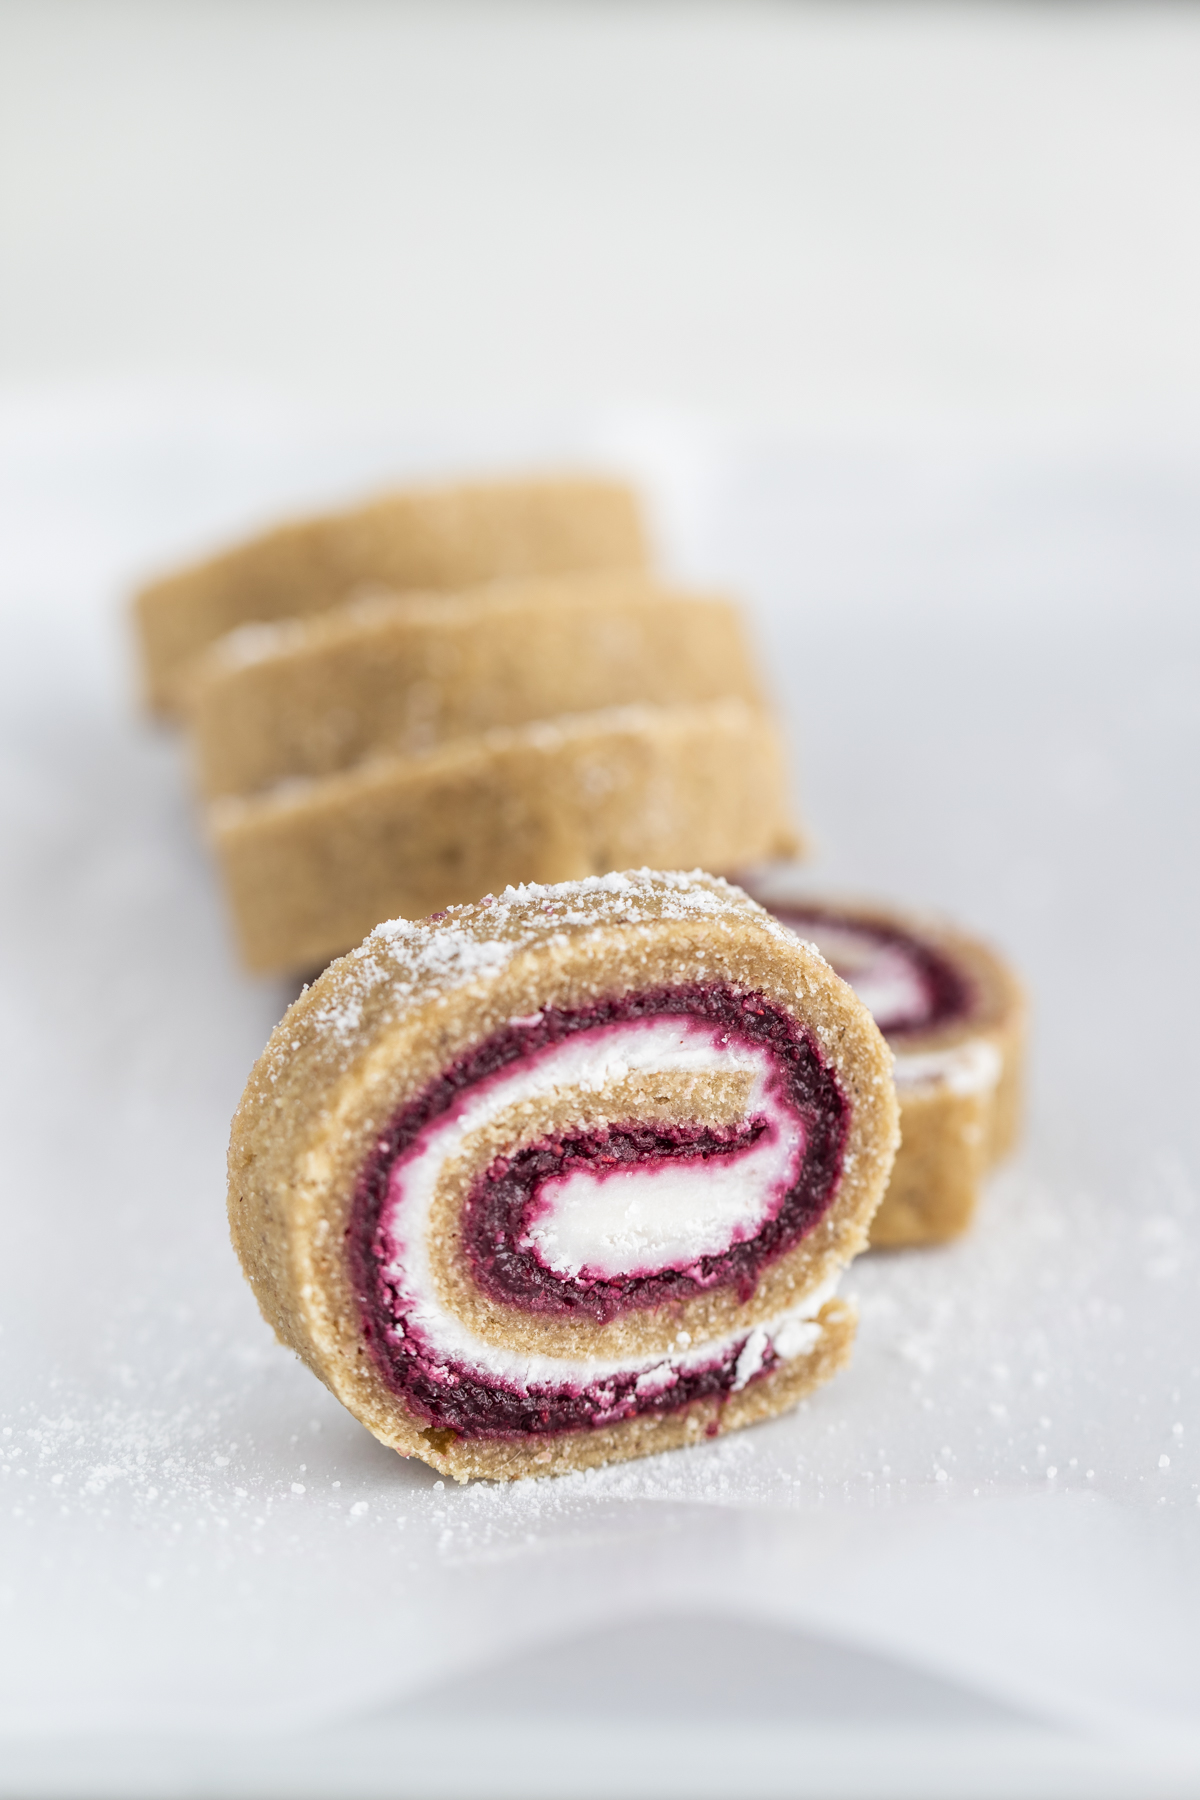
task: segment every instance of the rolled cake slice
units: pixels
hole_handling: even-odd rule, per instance
[[[762,701],[739,608],[728,600],[665,590],[638,574],[590,574],[498,583],[451,597],[375,595],[306,619],[243,628],[218,641],[194,666],[188,709],[201,789],[206,796],[254,793],[287,778],[325,776],[379,754],[413,754],[453,738],[554,716],[640,702],[671,705],[735,695],[755,704]]]
[[[862,1247],[891,1166],[897,1130],[890,1053],[865,1008],[824,962],[739,891],[710,876],[642,872],[545,887],[529,886],[417,923],[394,920],[325,972],[288,1011],[251,1076],[233,1123],[228,1166],[231,1236],[267,1321],[379,1440],[460,1480],[559,1472],[647,1454],[747,1425],[788,1408],[848,1359],[854,1313],[833,1294],[843,1268]]]
[[[992,948],[944,923],[880,904],[817,898],[806,892],[792,871],[765,873],[749,881],[750,890],[784,924],[818,948],[867,1005],[895,1053],[895,1082],[901,1110],[901,1144],[889,1186],[872,1227],[872,1244],[894,1246],[941,1242],[960,1234],[973,1218],[984,1174],[1016,1143],[1020,1120],[1026,1009],[1022,989],[1014,973]]]
[[[637,499],[624,483],[591,477],[487,483],[393,493],[348,511],[284,524],[202,563],[157,580],[139,592],[135,604],[149,703],[159,711],[179,710],[187,663],[216,638],[245,623],[312,614],[342,599],[361,582],[381,582],[397,589],[450,590],[494,578],[596,568],[641,567],[647,556]]]
[[[415,918],[513,882],[576,879],[621,865],[736,867],[754,858],[787,854],[797,843],[787,807],[785,761],[776,728],[765,714],[735,698],[691,706],[618,708],[490,732],[446,744],[424,756],[381,758],[320,780],[290,784],[261,797],[219,799],[208,808],[211,832],[229,895],[246,966],[261,971],[310,971],[359,941],[379,920],[401,914]]]

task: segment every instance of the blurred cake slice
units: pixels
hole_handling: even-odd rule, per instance
[[[423,916],[511,884],[560,882],[632,867],[729,869],[794,853],[798,844],[787,801],[785,760],[778,730],[764,710],[734,697],[697,704],[614,708],[497,729],[450,741],[421,756],[379,756],[342,773],[282,784],[264,795],[219,798],[208,808],[211,834],[226,883],[244,962],[256,971],[306,971],[351,948],[383,918]]]
[[[890,1246],[939,1243],[959,1235],[973,1220],[984,1175],[1013,1147],[1020,1130],[1027,1004],[1016,974],[990,946],[942,921],[876,902],[837,900],[814,895],[790,870],[762,871],[746,887],[778,920],[821,951],[833,968],[855,988],[893,1049],[902,1140],[888,1187],[871,1229],[872,1244]]]
[[[644,575],[607,573],[498,583],[451,596],[376,594],[307,619],[247,627],[224,637],[196,663],[187,706],[201,790],[206,797],[260,792],[286,779],[332,775],[374,756],[421,753],[449,740],[540,719],[638,703],[671,706],[732,696],[763,704],[739,608],[728,600],[665,590]]]
[[[213,641],[241,625],[309,615],[343,600],[363,583],[381,583],[397,590],[451,590],[492,579],[591,569],[640,568],[646,563],[646,542],[638,504],[630,487],[616,480],[580,477],[497,482],[396,492],[351,510],[283,524],[203,562],[157,580],[138,593],[135,606],[148,700],[157,711],[179,711],[187,664]]]

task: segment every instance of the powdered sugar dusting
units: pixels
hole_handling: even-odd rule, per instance
[[[252,622],[235,628],[214,642],[207,654],[214,666],[229,670],[245,667],[267,660],[290,649],[301,647],[305,640],[305,622],[297,618],[274,621]]]
[[[474,903],[452,906],[429,920],[394,919],[381,923],[357,949],[334,965],[306,1003],[306,1017],[322,1036],[348,1044],[360,1025],[367,998],[385,985],[398,1010],[495,976],[523,950],[590,927],[637,926],[702,918],[725,921],[731,931],[739,914],[752,915],[758,927],[791,948],[796,938],[735,886],[703,871],[660,871],[643,868],[552,884],[525,883]]]

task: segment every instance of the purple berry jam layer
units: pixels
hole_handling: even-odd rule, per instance
[[[520,1150],[512,1159],[499,1159],[473,1188],[464,1215],[464,1241],[477,1286],[495,1300],[537,1312],[584,1313],[603,1323],[636,1306],[651,1306],[690,1297],[701,1288],[732,1283],[743,1301],[751,1298],[766,1250],[765,1241],[777,1224],[788,1191],[780,1184],[764,1217],[752,1220],[758,1230],[731,1231],[724,1246],[709,1252],[688,1248],[659,1268],[642,1263],[613,1278],[596,1263],[563,1268],[547,1260],[538,1243],[539,1215],[551,1210],[546,1193],[586,1174],[593,1192],[618,1185],[636,1170],[649,1208],[654,1206],[654,1188],[664,1188],[673,1176],[695,1184],[718,1169],[735,1176],[773,1128],[761,1118],[740,1129],[691,1130],[652,1125],[613,1127],[603,1133],[553,1139]]]
[[[368,1350],[388,1385],[429,1426],[472,1438],[577,1431],[735,1391],[798,1352],[810,1313],[626,1366],[589,1359],[512,1352],[481,1339],[440,1301],[431,1259],[429,1220],[439,1182],[472,1136],[521,1103],[548,1091],[594,1093],[639,1073],[735,1073],[751,1099],[737,1124],[679,1126],[634,1119],[596,1129],[563,1130],[495,1157],[468,1186],[458,1217],[460,1252],[479,1293],[521,1314],[602,1324],[633,1312],[672,1307],[716,1288],[749,1300],[764,1268],[796,1246],[821,1220],[836,1196],[850,1119],[850,1103],[812,1040],[764,996],[695,984],[629,995],[574,1011],[551,1009],[512,1023],[455,1061],[384,1132],[358,1183],[347,1238],[349,1266]]]
[[[854,988],[886,1037],[896,1040],[967,1020],[975,1008],[975,992],[970,978],[942,950],[897,925],[880,920],[847,915],[830,908],[763,901],[769,911],[800,938],[815,944],[836,972]]]

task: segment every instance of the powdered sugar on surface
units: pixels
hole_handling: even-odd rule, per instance
[[[558,1480],[458,1488],[382,1449],[272,1337],[236,1267],[222,1211],[229,1116],[288,996],[236,972],[211,867],[189,818],[183,758],[131,710],[117,607],[136,569],[167,561],[182,526],[142,516],[163,457],[124,446],[68,505],[54,475],[4,515],[11,654],[0,665],[0,790],[7,854],[1,939],[5,1242],[0,1281],[0,1723],[9,1734],[299,1729],[363,1713],[600,1622],[669,1611],[767,1619],[935,1672],[1048,1719],[1153,1747],[1200,1717],[1200,1486],[1194,1022],[1196,769],[1194,472],[1180,463],[1167,486],[1104,478],[1094,451],[1072,466],[954,464],[752,458],[694,509],[705,566],[737,568],[760,610],[773,673],[799,742],[828,882],[935,902],[992,934],[1014,957],[1034,995],[1033,1117],[1024,1153],[991,1183],[977,1230],[945,1251],[860,1258],[849,1281],[862,1317],[853,1366],[788,1418],[689,1450]],[[585,919],[594,898],[640,910],[637,890],[551,900]],[[386,941],[359,954],[363,983],[394,978]],[[245,467],[221,452],[210,469],[235,508]],[[185,526],[198,544],[220,525],[217,509]],[[797,607],[819,578],[839,604]],[[854,668],[853,702],[827,672]]]
[[[50,1724],[66,1693],[82,1715],[196,1722],[339,1715],[371,1693],[398,1693],[504,1645],[506,1611],[530,1628],[618,1615],[624,1605],[730,1604],[738,1582],[765,1583],[774,1616],[852,1618],[903,1631],[886,1587],[864,1599],[851,1574],[870,1546],[916,1542],[929,1507],[960,1511],[1032,1493],[1155,1513],[1159,1537],[1194,1517],[1200,1486],[1199,1367],[1163,1368],[1160,1343],[1185,1340],[1197,1273],[1194,1193],[1169,1158],[1148,1174],[1143,1206],[1119,1228],[1088,1188],[1012,1172],[996,1181],[974,1240],[920,1257],[860,1258],[851,1284],[862,1318],[854,1368],[788,1417],[739,1436],[633,1464],[541,1481],[456,1487],[379,1446],[272,1340],[232,1265],[217,1218],[166,1259],[101,1250],[93,1271],[106,1296],[102,1323],[34,1362],[17,1347],[0,1443],[0,1517],[14,1547],[0,1600],[23,1649],[6,1677],[0,1724],[39,1706]],[[848,1585],[841,1591],[802,1546],[830,1555]],[[155,1666],[163,1630],[175,1645],[171,1676]],[[1164,1323],[1161,1340],[1135,1329],[1151,1305]],[[1025,1581],[1046,1581],[1034,1531]],[[103,1635],[116,1651],[96,1663]]]

